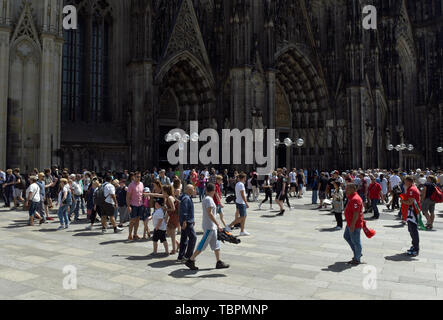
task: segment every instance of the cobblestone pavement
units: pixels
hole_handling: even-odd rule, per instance
[[[58,225],[57,221],[34,227],[27,227],[27,212],[0,209],[0,299],[231,299],[443,299],[443,293],[443,205],[437,205],[436,231],[420,231],[421,245],[420,257],[408,258],[404,253],[410,246],[410,238],[406,227],[401,226],[394,213],[382,212],[380,220],[367,223],[378,232],[374,238],[368,240],[362,233],[363,255],[365,264],[351,268],[345,263],[352,258],[350,249],[343,238],[343,231],[332,231],[336,219],[327,211],[318,211],[310,202],[310,192],[302,199],[290,198],[294,208],[282,217],[275,217],[276,212],[257,209],[258,203],[252,203],[248,212],[247,229],[251,236],[242,238],[240,245],[222,244],[222,259],[231,265],[230,269],[216,270],[214,254],[208,249],[197,260],[198,272],[190,271],[182,264],[175,262],[176,256],[153,256],[151,241],[127,242],[127,227],[122,234],[107,233],[102,235],[100,225],[90,232],[85,230],[86,224],[72,224],[68,230],[56,231]],[[195,200],[198,237],[201,238],[201,204]],[[234,218],[235,205],[225,205],[226,222],[230,222]],[[76,269],[77,289],[64,289],[63,284],[71,284]]]

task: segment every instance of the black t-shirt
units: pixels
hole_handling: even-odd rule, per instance
[[[282,191],[283,187],[283,183],[286,183],[286,190],[287,188],[287,181],[285,177],[280,177],[282,178],[278,178],[276,185],[276,192],[279,193]]]
[[[300,184],[304,184],[304,178],[302,174],[300,173],[298,173],[296,177],[297,177],[297,183]]]
[[[426,187],[426,193],[425,198],[431,198],[431,197],[435,190],[435,184],[427,182],[423,185]]]
[[[328,179],[325,177],[321,177],[319,183],[320,186],[319,189],[320,192],[325,192],[328,184]]]

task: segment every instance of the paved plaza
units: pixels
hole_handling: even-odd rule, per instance
[[[420,232],[421,248],[420,257],[409,258],[403,254],[410,246],[410,238],[406,227],[401,226],[394,213],[382,212],[380,220],[367,223],[378,232],[373,239],[368,239],[362,234],[364,264],[352,268],[345,264],[352,258],[351,250],[343,238],[343,231],[331,231],[335,224],[335,217],[327,211],[318,211],[310,202],[310,193],[303,199],[290,199],[295,208],[286,212],[285,217],[275,217],[276,212],[257,210],[258,204],[253,202],[248,212],[247,229],[251,236],[242,238],[240,245],[222,244],[221,258],[231,265],[230,269],[216,270],[214,254],[209,249],[197,258],[198,272],[188,270],[184,265],[176,262],[177,256],[152,256],[152,241],[127,242],[127,227],[122,234],[109,233],[102,235],[99,223],[93,231],[85,231],[86,224],[71,225],[68,230],[56,231],[58,225],[57,221],[40,226],[27,227],[27,213],[0,209],[0,299],[7,299],[196,299],[372,299],[443,299],[443,205],[437,205],[436,231]],[[67,290],[63,288],[65,266],[74,266],[77,271],[77,290]],[[198,237],[201,238],[201,204],[195,200]],[[235,205],[225,205],[226,222],[233,221]]]

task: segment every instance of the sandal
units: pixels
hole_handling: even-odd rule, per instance
[[[136,240],[140,240],[140,237],[138,235],[134,235],[133,239]]]

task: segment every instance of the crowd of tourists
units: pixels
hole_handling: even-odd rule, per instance
[[[318,205],[317,210],[329,210],[334,213],[337,223],[335,230],[343,230],[343,214],[347,223],[344,235],[353,252],[353,258],[348,264],[357,265],[361,263],[362,252],[360,234],[366,220],[380,219],[380,205],[386,205],[387,211],[394,212],[398,210],[398,219],[407,226],[412,239],[412,248],[406,253],[411,256],[419,255],[419,235],[420,211],[424,214],[426,221],[425,230],[433,230],[435,218],[435,205],[442,200],[441,188],[443,183],[443,172],[417,169],[412,171],[375,169],[371,170],[325,171],[279,168],[270,175],[260,176],[254,171],[247,174],[226,169],[219,172],[214,168],[175,170],[153,170],[142,172],[110,172],[98,173],[84,169],[79,174],[54,166],[41,172],[35,168],[30,174],[22,174],[19,168],[0,171],[0,196],[6,208],[17,211],[21,205],[29,214],[28,226],[34,226],[37,220],[41,225],[55,219],[50,214],[57,210],[59,225],[58,230],[68,229],[71,224],[88,222],[87,230],[92,230],[95,224],[100,225],[103,234],[110,230],[120,234],[127,226],[129,242],[152,238],[154,255],[158,253],[158,241],[162,244],[167,255],[178,255],[178,259],[191,269],[196,270],[195,259],[209,245],[216,255],[216,268],[229,268],[221,259],[218,232],[240,229],[240,236],[249,236],[246,226],[247,211],[253,201],[258,211],[269,201],[269,210],[273,210],[273,200],[278,206],[278,216],[284,216],[286,207],[290,210],[294,208],[290,202],[305,197],[307,189],[312,191],[312,205]],[[203,236],[198,245],[195,229],[194,201],[202,202],[202,222]],[[235,202],[235,219],[227,225],[224,215],[224,204]],[[372,218],[365,219],[364,214],[372,212]],[[170,237],[171,251],[168,241]]]

